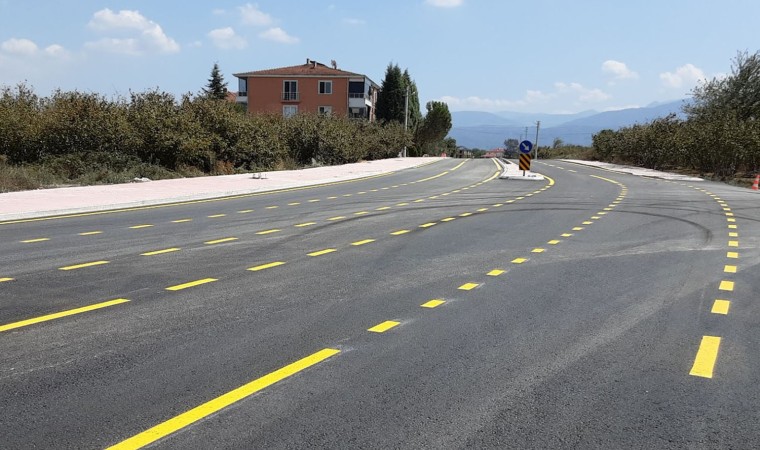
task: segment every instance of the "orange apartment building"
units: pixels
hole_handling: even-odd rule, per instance
[[[276,113],[288,117],[298,113],[313,113],[330,114],[353,118],[362,118],[371,121],[375,121],[375,108],[379,86],[367,76],[337,69],[337,65],[333,60],[332,67],[307,59],[306,64],[294,66],[233,74],[238,78],[239,84],[236,101],[245,105],[248,113]]]

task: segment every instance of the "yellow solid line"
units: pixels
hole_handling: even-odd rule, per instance
[[[323,255],[337,251],[338,250],[333,248],[330,248],[326,249],[309,253],[306,255],[314,257]]]
[[[339,220],[346,219],[346,216],[337,216],[326,219],[329,221],[334,221]]]
[[[108,261],[95,261],[93,262],[85,263],[76,265],[61,267],[58,269],[61,270],[66,271],[78,269],[83,268],[100,265],[107,264],[110,262]]]
[[[238,238],[234,237],[229,237],[227,238],[223,238],[204,242],[204,244],[209,245],[217,244],[227,242],[238,240]]]
[[[421,228],[426,228],[431,227],[437,224],[436,222],[428,222],[430,223],[426,223],[419,226]]]
[[[457,288],[460,290],[471,290],[479,286],[479,284],[475,283],[466,283]]]
[[[304,227],[317,224],[315,223],[317,222],[306,222],[308,223],[303,223],[295,225],[295,227]]]
[[[735,259],[739,258],[739,253],[737,252],[727,252],[727,258]]]
[[[273,262],[253,267],[246,269],[249,271],[258,271],[283,265],[285,264],[285,262],[277,261],[278,262]]]
[[[535,253],[541,253],[545,252],[545,249],[541,248],[535,248],[530,252]]]
[[[41,242],[48,241],[51,239],[49,238],[38,238],[34,239],[31,239],[19,241],[22,243],[36,243]]]
[[[279,232],[282,230],[276,229],[269,229],[271,230],[266,230],[255,233],[258,235],[265,235]]]
[[[707,378],[712,378],[714,366],[717,358],[721,339],[720,337],[708,336],[703,336],[694,363],[689,375]]]
[[[168,287],[167,286],[166,290],[173,291],[177,291],[196,286],[217,281],[217,279],[211,278],[202,279],[182,284]]]
[[[399,322],[391,321],[385,321],[368,329],[368,331],[378,333],[382,333],[400,324]]]
[[[521,264],[529,260],[526,258],[517,258],[511,261],[511,262],[515,264]]]
[[[120,298],[87,306],[55,313],[3,325],[0,325],[0,332],[2,332],[27,326],[64,317],[74,315],[107,307],[127,302],[130,300]]]
[[[93,231],[89,232],[86,232],[78,233],[79,236],[87,236],[100,234],[104,233],[101,231]]]
[[[366,240],[362,240],[351,243],[352,246],[359,246],[367,244],[376,241],[373,239],[364,239]]]
[[[505,270],[498,269],[494,269],[487,273],[488,276],[498,276],[506,272]]]
[[[399,231],[392,232],[389,234],[396,236],[408,233],[411,231],[409,230],[397,230]]]
[[[340,353],[337,349],[326,348],[261,377],[222,395],[200,405],[108,448],[108,450],[116,450],[139,449],[180,430],[266,388]]]
[[[724,315],[728,314],[730,303],[728,300],[716,299],[712,307],[711,312],[715,314],[722,314]]]
[[[445,301],[437,299],[435,299],[424,303],[420,305],[421,307],[428,308],[434,308],[441,305],[445,303]]]
[[[186,219],[182,219],[170,221],[173,223],[183,223],[192,221],[194,219],[187,218]]]
[[[168,248],[166,249],[153,251],[142,253],[141,252],[141,256],[152,256],[162,254],[179,251],[181,249],[179,248]]]
[[[0,282],[5,282],[14,281],[14,278],[6,277],[2,278],[0,278]]]
[[[736,284],[732,281],[730,281],[722,280],[719,286],[719,290],[726,291],[733,291],[734,289],[734,284]]]
[[[139,229],[152,227],[155,225],[147,224],[141,224],[143,225],[139,225],[128,227],[131,229]]]
[[[725,265],[724,268],[724,273],[736,273],[737,271],[737,266],[733,265]]]

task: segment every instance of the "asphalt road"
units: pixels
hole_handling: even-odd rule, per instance
[[[139,210],[0,224],[0,448],[177,448],[755,448],[760,437],[760,391],[758,282],[760,197],[747,190],[709,182],[686,183],[643,178],[559,162],[537,163],[534,169],[550,177],[545,183],[498,180],[496,162],[489,160],[450,160],[351,183]]]

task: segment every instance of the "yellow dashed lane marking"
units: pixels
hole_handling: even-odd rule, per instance
[[[739,233],[737,232],[729,232],[729,237],[739,237]]]
[[[420,305],[421,307],[428,308],[435,308],[445,303],[445,301],[438,299],[433,299]]]
[[[463,213],[458,216],[460,217],[467,217],[473,215],[473,213]]]
[[[382,333],[386,331],[399,325],[400,323],[401,322],[391,321],[385,321],[368,329],[368,331],[378,333]]]
[[[225,214],[216,214],[214,215],[208,215],[207,218],[219,218],[224,217],[227,215]]]
[[[358,211],[360,212],[356,212],[353,214],[359,216],[369,214],[369,212],[367,211]]]
[[[177,291],[209,283],[213,282],[218,281],[218,279],[212,278],[205,278],[199,280],[172,286],[166,288],[166,290],[171,291]]]
[[[0,332],[2,332],[27,326],[60,318],[100,309],[119,304],[129,302],[127,299],[120,298],[87,306],[64,311],[25,320],[11,323],[4,325],[0,325]]]
[[[272,206],[268,206],[264,209],[272,210],[270,209],[276,209],[280,207],[278,206],[274,205]]]
[[[399,231],[392,232],[389,234],[396,236],[405,234],[410,232],[410,230],[397,230]]]
[[[727,315],[730,307],[730,301],[720,299],[716,299],[712,307],[711,312],[715,314],[720,314]]]
[[[168,248],[166,249],[165,249],[141,253],[141,256],[153,256],[168,253],[179,251],[180,251],[180,248]]]
[[[574,235],[571,233],[564,233],[560,235],[563,237],[571,237]]]
[[[141,448],[150,444],[209,416],[278,382],[302,371],[340,353],[341,350],[326,348],[248,383],[198,406],[110,447],[109,450],[121,450]]]
[[[14,280],[14,278],[7,277],[4,277],[0,278],[0,283],[3,282],[15,281]]]
[[[560,243],[562,241],[558,240],[552,240],[548,241],[548,244],[551,245],[556,245]]]
[[[487,273],[488,276],[499,276],[506,272],[505,270],[499,269],[494,269]]]
[[[252,209],[248,209],[246,210],[240,210],[236,212],[239,214],[245,214],[250,213],[255,211]]]
[[[84,268],[101,265],[107,264],[110,262],[108,261],[93,261],[95,262],[91,262],[80,264],[62,267],[59,268],[59,270],[66,271],[74,270]]]
[[[581,223],[584,225],[588,225],[593,224],[593,221],[585,221]]]
[[[314,257],[323,255],[338,251],[336,250],[338,249],[331,248],[327,248],[329,249],[325,249],[309,253],[306,254],[309,256]]]
[[[731,247],[739,247],[739,242],[737,241],[728,241],[728,246]]]
[[[207,245],[211,245],[239,240],[235,237],[229,237],[228,238],[224,238],[203,242]]]
[[[310,203],[320,202],[320,199],[312,199],[307,201]],[[350,196],[352,194],[346,194],[348,195],[344,195],[346,196]]]
[[[515,264],[522,264],[528,261],[528,259],[526,258],[515,258],[517,259],[513,259],[511,262]]]
[[[305,222],[307,223],[303,223],[295,225],[295,227],[305,227],[309,226],[314,225],[317,223],[315,222]]]
[[[581,231],[585,229],[584,227],[575,227],[571,229],[574,231]]]
[[[37,243],[41,242],[48,241],[51,239],[49,238],[36,238],[34,239],[30,239],[19,241],[22,243]]]
[[[466,283],[458,287],[459,290],[466,290],[468,291],[473,289],[479,286],[479,284],[475,283]]]
[[[289,205],[287,206],[296,206],[302,204],[299,202],[292,202],[287,204]]]
[[[739,253],[737,252],[727,252],[727,258],[735,259],[739,258]]]
[[[149,224],[142,224],[140,225],[131,226],[128,228],[133,229],[140,229],[152,227],[155,225]]]
[[[396,204],[396,206],[407,206],[410,204],[406,202],[404,202]]]
[[[437,224],[436,222],[428,222],[430,223],[426,223],[419,226],[421,228],[428,228],[433,226]]]
[[[336,216],[326,219],[329,221],[334,221],[346,219],[346,216]]]
[[[441,219],[441,222],[449,222],[457,219],[454,217],[448,217],[446,218]]]
[[[476,212],[484,212],[489,210],[489,208],[481,208],[476,210],[478,211]]]
[[[545,249],[541,248],[535,248],[530,252],[535,253],[541,253],[545,252]]]
[[[269,229],[271,230],[266,230],[255,233],[258,235],[264,235],[276,233],[282,231],[279,229]]]
[[[724,273],[736,273],[737,271],[737,266],[733,265],[725,265],[724,268]]]
[[[275,261],[277,262],[273,262],[253,267],[246,269],[249,271],[254,271],[254,272],[263,270],[283,265],[286,263],[281,261]]]
[[[352,246],[359,246],[374,242],[376,241],[373,239],[364,239],[366,240],[362,240],[351,243]]]
[[[733,291],[734,289],[734,284],[736,284],[732,281],[722,280],[719,286],[719,289],[723,291]]]
[[[181,219],[170,221],[173,223],[183,223],[190,222],[194,219],[187,218],[185,219]]]
[[[694,363],[689,375],[707,378],[712,378],[714,366],[717,359],[721,338],[713,336],[703,336]]]
[[[100,231],[89,231],[91,232],[86,232],[78,233],[79,236],[88,236],[101,234],[104,232]]]
[[[382,211],[386,210],[391,209],[391,207],[385,206],[386,207],[382,207],[376,208],[376,211]]]

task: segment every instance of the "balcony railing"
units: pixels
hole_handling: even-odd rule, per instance
[[[368,98],[368,96],[366,94],[362,93],[350,93],[348,94],[349,98]]]
[[[296,92],[283,92],[282,95],[282,100],[285,101],[300,101],[300,93]]]

